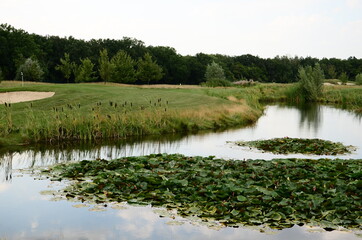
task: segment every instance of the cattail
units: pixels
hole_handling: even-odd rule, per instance
[[[109,103],[111,107],[113,106],[113,102],[111,100]]]
[[[132,108],[132,101],[130,104]]]
[[[31,102],[30,105],[31,109],[33,106],[33,104]]]
[[[115,102],[114,107],[117,108],[117,103],[116,104]]]
[[[5,107],[8,107],[6,101],[5,103]]]

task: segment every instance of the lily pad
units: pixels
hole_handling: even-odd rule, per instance
[[[148,205],[167,209],[154,211],[161,216],[171,217],[175,214],[188,219],[199,219],[196,224],[205,224],[218,227],[223,226],[258,225],[269,226],[274,229],[290,228],[294,225],[303,225],[318,226],[329,230],[341,227],[352,229],[357,229],[361,227],[362,205],[361,189],[362,185],[362,160],[322,159],[317,160],[309,159],[276,159],[268,161],[263,160],[229,161],[212,157],[189,157],[177,154],[156,154],[148,156],[132,157],[110,160],[83,161],[76,163],[66,163],[57,165],[42,173],[54,179],[63,179],[70,185],[60,191],[59,195],[72,201],[93,202],[97,204],[111,204],[115,202]],[[99,207],[92,210],[101,211],[106,209]],[[81,177],[87,181],[77,181]]]
[[[271,152],[277,154],[282,154],[299,153],[303,154],[326,155],[334,155],[345,154],[350,153],[356,149],[352,146],[346,146],[341,143],[336,143],[331,141],[318,139],[311,139],[293,138],[285,137],[283,138],[276,138],[267,140],[245,141],[239,141],[234,143],[240,146],[246,146],[258,149],[264,151]]]

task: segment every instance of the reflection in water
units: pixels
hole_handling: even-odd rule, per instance
[[[313,130],[316,134],[317,133],[321,123],[322,117],[320,109],[321,106],[317,104],[303,104],[298,106],[298,110],[300,111],[300,123],[301,127],[306,126],[309,130]]]
[[[115,144],[109,145],[81,144],[76,147],[78,148],[71,148],[72,146],[66,144],[64,145],[51,146],[45,147],[44,145],[30,150],[22,150],[15,152],[3,153],[0,157],[0,182],[10,181],[12,176],[12,169],[27,169],[37,167],[43,167],[60,163],[76,161],[87,159],[89,160],[100,159],[114,159],[125,156],[146,155],[153,153],[163,153],[168,152],[172,149],[177,148],[181,136],[177,135],[171,135],[166,138],[162,137],[162,138],[146,140],[133,139],[125,141],[120,141]]]

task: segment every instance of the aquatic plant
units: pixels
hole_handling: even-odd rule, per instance
[[[362,183],[361,178],[362,160],[294,159],[255,160],[239,161],[216,159],[212,157],[189,157],[181,155],[154,154],[149,156],[129,157],[109,161],[103,160],[88,161],[84,160],[77,163],[55,165],[40,173],[49,177],[52,181],[71,180],[70,185],[56,194],[65,199],[76,199],[83,202],[96,202],[104,205],[110,202],[125,202],[139,204],[149,204],[177,210],[178,214],[182,216],[191,216],[199,218],[203,221],[216,221],[226,226],[255,225],[264,224],[271,227],[280,229],[290,227],[296,224],[301,225],[305,224],[324,227],[329,230],[339,227],[352,228],[360,228],[362,221],[362,202],[361,193]]]
[[[350,153],[355,149],[351,146],[346,146],[341,143],[336,143],[331,141],[318,139],[311,139],[293,138],[286,137],[282,138],[275,138],[267,140],[245,141],[240,141],[236,142],[237,145],[242,146],[247,146],[255,148],[261,150],[278,154],[300,153],[304,154],[327,155],[334,155]]]

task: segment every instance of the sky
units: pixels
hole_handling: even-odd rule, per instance
[[[0,23],[6,23],[31,33],[64,37],[72,36],[79,39],[121,39],[125,37],[135,38],[144,42],[146,46],[167,46],[175,48],[180,55],[194,55],[200,52],[210,54],[222,54],[232,56],[250,54],[264,58],[272,58],[276,56],[331,58],[338,58],[345,59],[351,56],[362,59],[362,0],[147,0],[46,0],[0,0]]]

